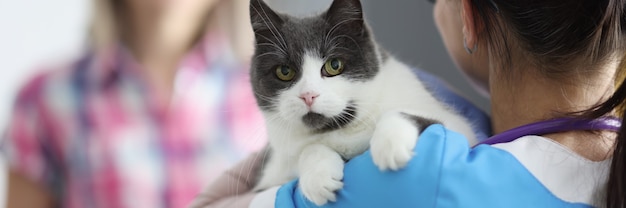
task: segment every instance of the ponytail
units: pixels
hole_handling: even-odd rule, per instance
[[[606,189],[606,208],[622,208],[626,207],[626,129],[626,125],[621,125],[618,135],[615,141],[613,154],[609,176],[608,183]],[[622,59],[621,64],[616,73],[616,82],[619,86],[611,98],[594,110],[590,111],[590,116],[596,118],[608,114],[615,110],[622,120],[622,124],[626,123],[626,111],[624,110],[626,98],[626,85],[624,81],[626,77],[626,55]]]
[[[622,208],[626,207],[626,125],[622,125],[619,130],[618,135],[614,143],[612,159],[606,191],[606,208]],[[626,105],[626,85],[624,82],[626,79],[626,56],[623,57],[619,67],[616,72],[616,81],[617,88],[613,95],[606,101],[600,105],[590,110],[585,117],[593,118],[597,118],[608,114],[615,113],[622,119],[622,123],[626,123],[626,112],[624,108]]]

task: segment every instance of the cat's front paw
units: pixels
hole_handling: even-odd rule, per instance
[[[419,134],[418,127],[417,127],[401,113],[396,112],[383,115],[377,124],[370,143],[370,150],[374,162],[380,170],[397,170],[404,167],[409,162],[413,155],[413,149]]]
[[[342,179],[343,177],[343,170],[336,171],[331,169],[319,170],[319,171],[307,173],[300,176],[299,183],[300,188],[304,196],[315,204],[321,206],[325,204],[329,201],[336,201],[336,197],[335,192],[343,187]]]

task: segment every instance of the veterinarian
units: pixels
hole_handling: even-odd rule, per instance
[[[338,200],[327,207],[626,207],[626,127],[621,127],[624,115],[622,108],[626,99],[626,85],[622,85],[626,68],[623,63],[626,44],[626,0],[568,0],[515,1],[511,0],[438,0],[433,2],[435,20],[448,52],[458,67],[482,93],[488,94],[491,100],[491,125],[494,136],[471,148],[464,137],[437,124],[428,127],[419,137],[412,160],[407,167],[399,171],[378,171],[368,152],[347,162],[344,171],[344,188],[337,192]],[[290,207],[316,207],[303,197],[295,181],[258,193],[248,191],[255,178],[249,177],[260,161],[253,156],[225,174],[220,182],[210,187],[198,199],[210,207],[261,207],[265,206]]]
[[[255,129],[263,129],[262,119],[249,86],[248,71],[253,39],[248,12],[248,0],[145,1],[141,0],[93,0],[94,14],[87,48],[79,59],[66,65],[47,67],[51,69],[32,78],[20,91],[2,146],[9,168],[8,207],[79,207],[128,208],[186,207],[200,191],[226,169],[252,152],[258,151],[266,142]]]

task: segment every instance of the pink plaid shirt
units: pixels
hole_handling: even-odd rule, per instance
[[[225,169],[252,151],[258,151],[266,142],[262,119],[249,85],[248,63],[237,63],[225,45],[225,38],[213,35],[204,39],[181,63],[176,76],[174,96],[168,103],[157,103],[153,91],[145,81],[136,63],[123,47],[116,47],[106,52],[87,54],[76,62],[57,70],[47,71],[31,80],[19,93],[2,148],[12,169],[47,187],[63,207],[131,207],[135,208],[186,207],[196,195]]]

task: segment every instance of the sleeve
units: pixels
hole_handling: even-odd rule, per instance
[[[381,172],[373,163],[369,151],[355,158],[347,163],[344,170],[344,188],[337,192],[339,198],[336,202],[327,204],[323,207],[485,207],[591,207],[587,205],[566,202],[556,197],[527,171],[512,155],[505,151],[486,145],[481,145],[472,149],[464,136],[446,129],[441,125],[436,124],[429,127],[422,133],[414,150],[415,155],[406,168],[396,171],[387,171]],[[281,187],[277,194],[276,207],[317,207],[305,199],[298,188],[296,180]]]
[[[61,185],[60,181],[58,165],[54,158],[58,158],[53,153],[50,137],[51,135],[46,131],[43,118],[41,114],[41,107],[39,102],[41,85],[43,82],[43,77],[37,77],[24,87],[18,94],[12,114],[8,122],[8,127],[4,135],[0,148],[10,170],[22,175],[47,188],[51,189],[52,193],[59,193],[53,190]]]

